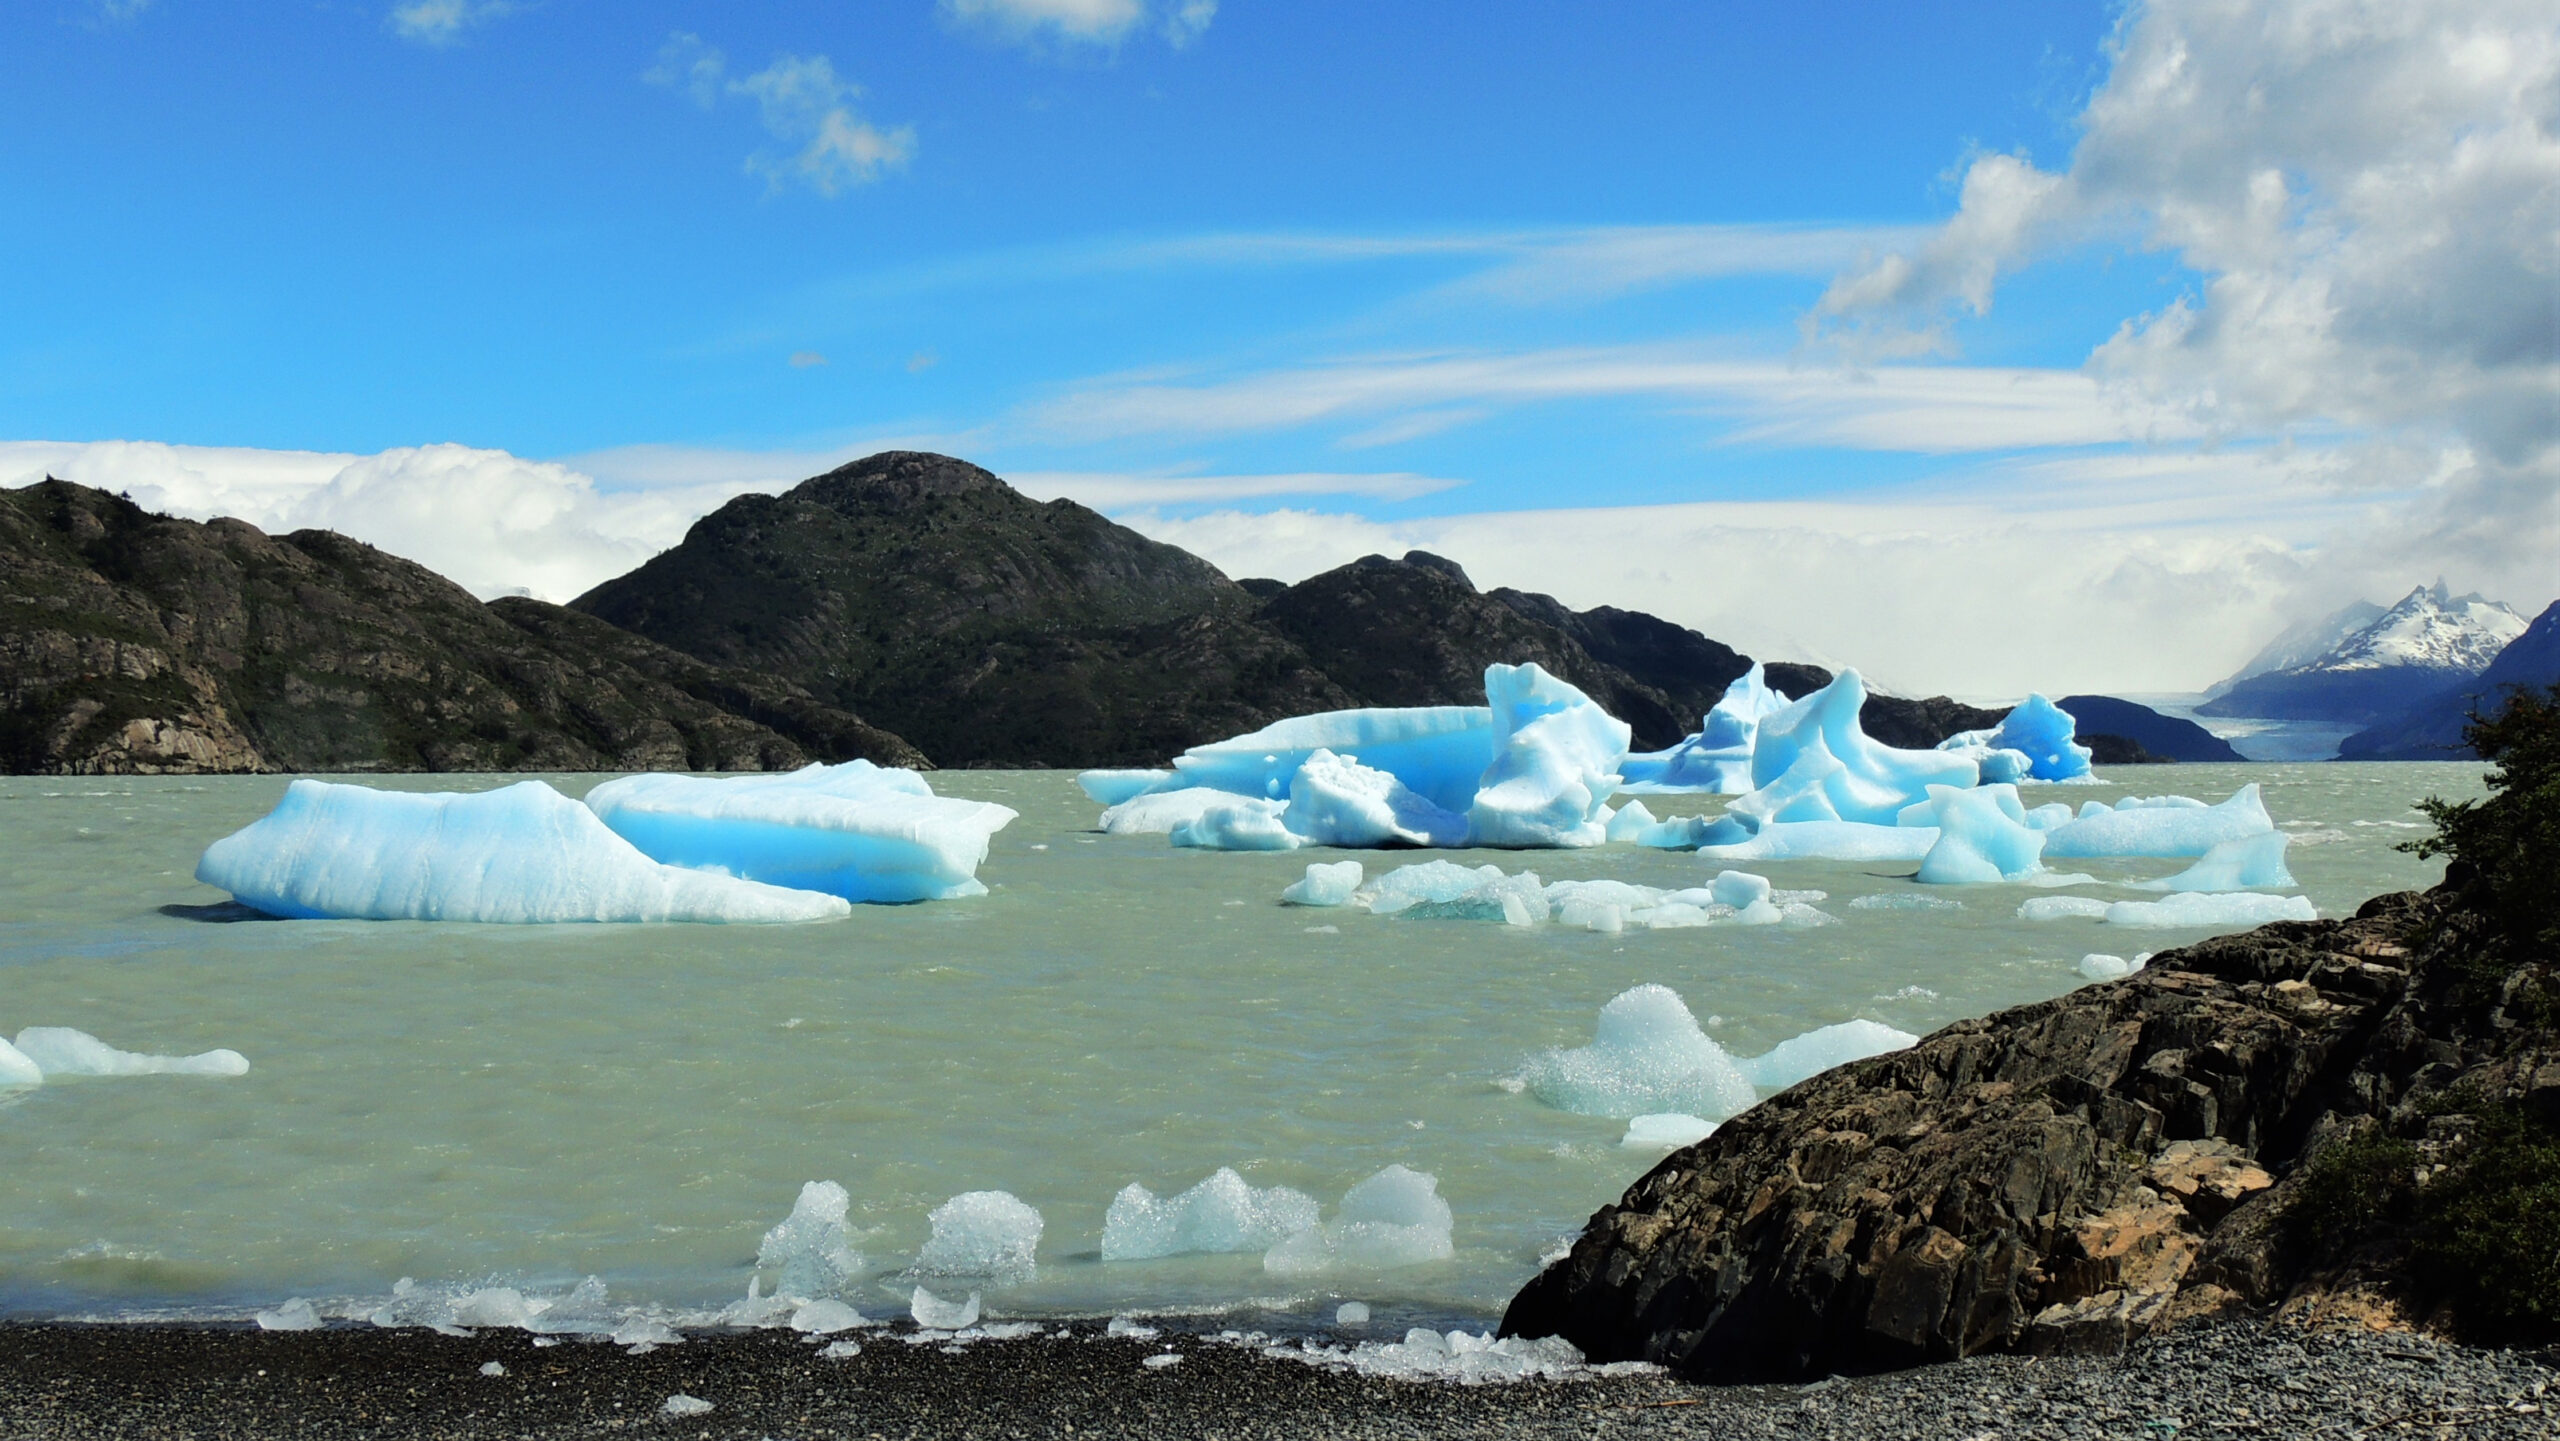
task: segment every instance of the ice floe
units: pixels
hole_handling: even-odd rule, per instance
[[[2217,806],[2184,797],[2127,797],[2111,807],[2092,801],[2083,806],[2077,819],[2049,830],[2044,855],[2049,858],[2144,857],[2169,858],[2200,857],[2224,842],[2274,830],[2256,783],[2249,783]]]
[[[653,862],[582,806],[536,780],[479,793],[410,793],[299,779],[270,814],[207,848],[196,878],[229,891],[244,905],[278,917],[502,922],[635,921],[794,922],[843,917],[851,910],[843,898]]]
[[[916,1325],[927,1330],[954,1331],[974,1325],[981,1315],[982,1300],[979,1292],[971,1291],[963,1301],[952,1301],[937,1295],[922,1286],[916,1286],[910,1296],[910,1315]]]
[[[1016,818],[1016,812],[1000,804],[936,796],[921,775],[857,760],[777,774],[706,777],[672,774],[632,775],[605,782],[588,793],[584,803],[614,832],[657,862],[867,902],[908,902],[984,895],[987,887],[975,877],[993,835]]]
[[[1264,1269],[1275,1274],[1302,1275],[1334,1270],[1385,1270],[1449,1259],[1453,1254],[1453,1212],[1430,1174],[1393,1163],[1347,1190],[1330,1221],[1303,1228],[1270,1248],[1264,1255]]]
[[[1287,1187],[1253,1188],[1233,1168],[1223,1168],[1178,1195],[1160,1198],[1141,1184],[1130,1184],[1115,1196],[1106,1213],[1100,1253],[1105,1261],[1148,1259],[1184,1254],[1265,1251],[1286,1238],[1319,1225],[1319,1205],[1313,1197]]]

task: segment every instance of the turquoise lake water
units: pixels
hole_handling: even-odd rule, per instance
[[[1782,888],[1821,890],[1836,925],[1600,933],[1287,908],[1276,898],[1309,862],[1356,854],[1374,873],[1436,853],[1215,854],[1093,832],[1096,811],[1065,773],[950,772],[935,787],[1018,809],[980,873],[992,894],[974,901],[858,909],[850,921],[802,926],[490,926],[310,921],[213,924],[188,911],[225,898],[190,878],[201,848],[273,806],[283,778],[5,778],[0,797],[0,1031],[71,1025],[131,1051],[241,1051],[247,1076],[71,1079],[0,1095],[0,1313],[23,1316],[237,1316],[301,1295],[331,1314],[365,1314],[404,1276],[433,1287],[503,1284],[546,1295],[599,1276],[614,1307],[695,1320],[744,1294],[760,1240],[810,1179],[843,1183],[867,1276],[850,1299],[869,1314],[902,1314],[929,1209],[963,1190],[1012,1191],[1044,1215],[1037,1277],[986,1293],[990,1315],[1234,1308],[1316,1316],[1353,1297],[1394,1315],[1485,1323],[1561,1241],[1659,1157],[1621,1147],[1622,1121],[1562,1114],[1504,1082],[1540,1051],[1588,1043],[1599,1007],[1640,982],[1672,986],[1726,1049],[1745,1057],[1814,1027],[1861,1016],[1914,1032],[2082,985],[2081,956],[2161,949],[2202,935],[2016,919],[2025,886],[1929,888],[1961,911],[1861,910],[1856,897],[1919,892],[1902,866],[1779,861],[1755,867]],[[1433,1174],[1456,1216],[1453,1260],[1382,1271],[1283,1278],[1249,1254],[1106,1263],[1098,1255],[1104,1207],[1130,1181],[1177,1192],[1222,1166],[1335,1203],[1346,1187],[1393,1162]],[[2479,793],[2478,765],[2259,764],[2116,769],[2101,786],[2027,787],[2027,804],[2173,792],[2215,801],[2253,780],[2294,845],[2291,868],[2324,916],[2441,873],[2390,847],[2423,832],[2413,801]],[[1665,887],[1700,884],[1717,869],[1688,855],[1616,846],[1591,851],[1456,854],[1553,879],[1608,877]],[[517,777],[407,777],[373,781],[405,789],[482,789]],[[2184,862],[2070,863],[2113,881],[2168,874]],[[1714,799],[1646,798],[1658,815],[1715,809]],[[602,777],[549,777],[574,797]],[[2135,899],[2111,883],[2062,893]]]

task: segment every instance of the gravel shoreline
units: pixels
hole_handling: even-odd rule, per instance
[[[635,1356],[606,1343],[535,1344],[527,1333],[495,1330],[467,1336],[355,1326],[272,1334],[241,1326],[0,1324],[0,1438],[360,1437],[589,1437],[625,1433],[672,1438],[1138,1437],[1161,1438],[1665,1437],[1954,1438],[2453,1436],[2487,1438],[2560,1436],[2560,1380],[2551,1354],[2476,1350],[2405,1335],[2317,1334],[2253,1323],[2190,1329],[2142,1343],[2121,1359],[1986,1357],[1896,1374],[1771,1387],[1701,1387],[1654,1374],[1475,1386],[1366,1376],[1267,1356],[1255,1347],[1173,1332],[1152,1340],[1103,1335],[1096,1325],[948,1350],[863,1332],[861,1354],[833,1359],[789,1331],[711,1334]],[[675,1395],[710,1402],[707,1412],[667,1414]]]

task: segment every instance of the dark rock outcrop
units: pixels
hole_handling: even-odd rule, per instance
[[[2197,723],[2164,714],[2137,703],[2107,696],[2076,695],[2059,698],[2055,706],[2073,717],[2084,743],[2093,743],[2099,735],[2121,737],[2159,761],[2200,762],[2239,762],[2245,760],[2234,748]]]
[[[94,773],[399,770],[764,769],[859,756],[896,763],[918,759],[902,741],[769,678],[724,671],[557,608],[521,600],[490,607],[428,570],[326,530],[270,536],[236,519],[201,524],[150,513],[105,492],[53,480],[0,495],[0,765],[13,772]]]
[[[2513,1112],[2560,1119],[2560,988],[2550,956],[2483,973],[2478,918],[2446,890],[2378,897],[2349,921],[2280,924],[2162,954],[2137,975],[1941,1030],[1909,1050],[1835,1069],[1767,1100],[1662,1163],[1591,1220],[1574,1247],[1515,1297],[1503,1326],[1508,1334],[1565,1336],[1598,1360],[1645,1359],[1720,1380],[1768,1380],[1883,1369],[1995,1350],[2102,1349],[2189,1318],[2278,1305],[2422,1315],[2433,1293],[2404,1236],[2308,1250],[2288,1220],[2304,1195],[2334,1182],[2317,1158],[2370,1134],[2403,1137],[2417,1171],[2461,1157],[2473,1115]]]

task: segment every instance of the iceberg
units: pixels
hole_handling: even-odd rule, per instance
[[[1286,808],[1283,802],[1213,792],[1219,798],[1190,819],[1172,827],[1167,836],[1173,846],[1232,851],[1267,851],[1295,849],[1307,842],[1287,828],[1283,819]]]
[[[976,1191],[957,1194],[928,1214],[931,1235],[916,1259],[915,1270],[927,1274],[989,1278],[1008,1283],[1030,1278],[1036,1271],[1036,1247],[1044,1225],[1039,1211],[1004,1191]]]
[[[793,922],[841,918],[851,912],[844,898],[660,864],[606,827],[594,812],[536,780],[475,794],[397,792],[300,778],[270,814],[207,848],[196,871],[197,879],[231,892],[242,904],[277,917],[498,922]]]
[[[2274,830],[2217,843],[2190,867],[2165,879],[2135,883],[2136,888],[2177,892],[2227,892],[2263,888],[2290,888],[2297,885],[2284,860],[2292,837],[2281,831]]]
[[[1679,1149],[1704,1139],[1716,1130],[1716,1123],[1683,1113],[1672,1112],[1641,1115],[1630,1118],[1620,1144],[1622,1148],[1665,1151]]]
[[[2076,720],[2039,693],[2031,693],[2025,701],[2014,707],[1988,739],[1991,747],[2024,753],[2031,762],[2029,774],[2035,780],[2051,782],[2075,781],[2090,777],[2093,751],[2076,743]]]
[[[1107,807],[1114,806],[1140,795],[1163,787],[1174,778],[1175,772],[1167,769],[1097,769],[1081,772],[1077,778],[1078,785],[1092,801]]]
[[[1318,749],[1353,757],[1365,766],[1388,773],[1412,791],[1446,810],[1465,811],[1496,751],[1492,710],[1482,706],[1351,709],[1287,718],[1248,734],[1191,748],[1173,761],[1174,776],[1157,784],[1160,792],[1201,787],[1267,799],[1286,799],[1291,778]]]
[[[1906,751],[1882,745],[1863,734],[1857,719],[1867,696],[1860,675],[1845,669],[1829,685],[1764,717],[1759,726],[1750,768],[1755,789],[1731,802],[1726,811],[1746,824],[1815,821],[1847,821],[1892,827],[1902,809],[1925,798],[1930,785],[1970,788],[1980,780],[1979,767],[1964,756],[1938,751]]]
[[[2104,919],[2108,925],[2147,928],[2247,927],[2279,921],[2316,921],[2316,908],[2306,897],[2269,895],[2257,892],[2243,892],[2174,894],[2154,902],[2126,901],[2109,904]]]
[[[1490,864],[1471,868],[1443,859],[1399,867],[1381,876],[1365,888],[1365,904],[1372,914],[1391,915],[1421,903],[1444,903],[1460,899],[1486,886],[1506,879],[1502,870]]]
[[[1395,1163],[1351,1187],[1344,1195],[1332,1222],[1305,1227],[1270,1248],[1264,1255],[1264,1269],[1275,1274],[1300,1275],[1339,1269],[1388,1270],[1452,1257],[1453,1211],[1436,1190],[1436,1177]]]
[[[1643,843],[1642,838],[1660,824],[1640,800],[1630,800],[1625,806],[1610,812],[1604,823],[1606,840],[1611,844],[1630,843]]]
[[[1755,1099],[1751,1083],[1727,1053],[1706,1036],[1681,998],[1667,987],[1647,983],[1621,993],[1602,1008],[1592,1045],[1548,1052],[1532,1061],[1522,1075],[1529,1089],[1548,1105],[1576,1114],[1625,1118],[1643,1114],[1677,1111],[1720,1120],[1747,1108]]]
[[[1936,828],[1843,821],[1794,821],[1769,823],[1747,839],[1731,844],[1712,844],[1701,847],[1696,853],[1705,860],[1750,862],[1792,859],[1821,859],[1874,862],[1923,860],[1939,839]]]
[[[0,1038],[0,1089],[40,1085],[44,1078],[43,1071],[35,1062],[7,1040]]]
[[[776,1272],[775,1297],[803,1301],[836,1296],[846,1290],[863,1267],[863,1258],[848,1245],[849,1196],[844,1187],[832,1181],[806,1182],[789,1216],[765,1234],[758,1249],[757,1268]]]
[[[1288,805],[1279,818],[1284,829],[1311,844],[1342,847],[1374,847],[1396,844],[1425,847],[1462,846],[1468,840],[1468,818],[1433,803],[1387,772],[1320,748],[1312,753],[1288,781]]]
[[[2092,953],[2084,955],[2075,968],[2080,974],[2092,982],[2102,982],[2121,978],[2141,969],[2141,962],[2107,954]]]
[[[1109,806],[1100,816],[1099,829],[1112,835],[1167,834],[1198,821],[1209,809],[1231,804],[1240,798],[1235,793],[1205,788],[1189,788],[1176,790],[1147,792]]]
[[[1309,865],[1303,878],[1283,889],[1281,897],[1284,903],[1312,907],[1339,907],[1350,904],[1363,880],[1362,864],[1354,859],[1335,863],[1314,863]]]
[[[1606,843],[1606,823],[1600,814],[1618,783],[1617,765],[1629,743],[1631,729],[1571,686],[1533,664],[1489,666],[1485,682],[1493,720],[1495,755],[1482,774],[1467,813],[1471,845],[1510,848],[1582,847]]]
[[[2047,832],[2046,858],[2148,857],[2167,858],[2201,857],[2221,843],[2275,829],[2263,805],[2257,782],[2241,786],[2227,801],[2211,807],[2184,797],[2126,798],[2110,808],[2092,801],[2083,807],[2080,817]]]
[[[1916,1043],[1920,1037],[1870,1020],[1858,1019],[1813,1030],[1785,1041],[1760,1056],[1744,1059],[1736,1063],[1744,1077],[1761,1092],[1781,1091],[1822,1072],[1853,1061],[1908,1048]]]
[[[1766,684],[1762,664],[1754,662],[1747,673],[1730,684],[1721,700],[1703,718],[1702,729],[1666,751],[1630,754],[1621,762],[1622,790],[1631,793],[1708,792],[1736,796],[1752,790],[1751,761],[1761,720],[1789,704],[1789,699]]]
[[[913,902],[985,895],[987,889],[975,874],[995,833],[1017,817],[1004,805],[936,796],[917,773],[856,759],[839,765],[813,765],[788,773],[710,778],[676,774],[638,774],[605,782],[588,793],[584,803],[605,825],[654,861],[863,902]]]
[[[1223,1168],[1175,1197],[1159,1198],[1141,1184],[1130,1184],[1115,1196],[1106,1213],[1101,1249],[1104,1261],[1160,1258],[1179,1254],[1265,1251],[1289,1237],[1319,1225],[1319,1207],[1314,1198],[1287,1187],[1254,1188],[1230,1168]]]
[[[189,1056],[155,1055],[118,1050],[84,1031],[62,1027],[29,1027],[20,1031],[11,1050],[41,1072],[37,1080],[66,1076],[117,1077],[148,1075],[177,1075],[228,1077],[243,1075],[250,1069],[248,1061],[236,1051],[221,1048]],[[7,1055],[0,1055],[0,1085],[9,1084]]]
[[[2026,814],[2013,784],[1994,783],[1967,790],[1932,785],[1926,806],[1938,837],[1923,856],[1916,879],[1931,884],[1991,883],[2018,880],[2042,871],[2040,859],[2049,835],[2028,825]]]

